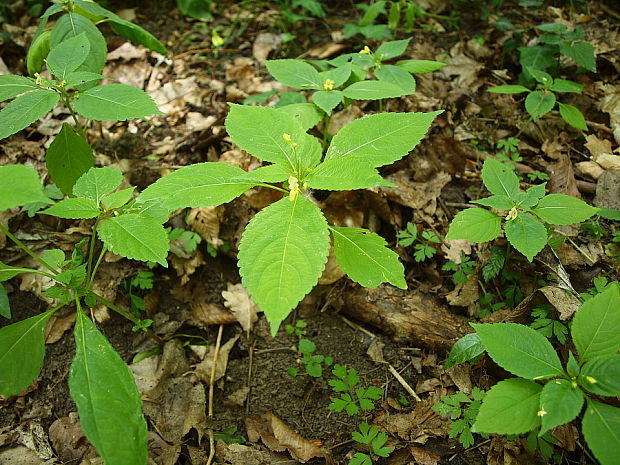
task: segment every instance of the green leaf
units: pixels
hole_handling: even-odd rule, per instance
[[[99,81],[106,77],[100,74],[87,71],[76,71],[69,74],[66,78],[66,87],[75,87],[79,86],[88,85],[95,81]]]
[[[583,201],[574,197],[562,194],[552,194],[544,196],[532,211],[545,222],[556,225],[569,225],[582,222],[597,213],[598,209],[589,205]]]
[[[573,105],[565,104],[558,102],[560,115],[568,124],[576,128],[584,131],[588,130],[586,121],[581,111],[574,106]]]
[[[484,353],[485,349],[480,339],[480,336],[476,333],[470,333],[457,340],[453,346],[445,362],[444,367],[446,370],[461,363],[471,360]]]
[[[472,242],[485,242],[490,241],[499,236],[501,229],[501,217],[489,211],[482,208],[469,208],[460,212],[455,216],[450,224],[449,230],[446,239],[465,239]]]
[[[416,82],[411,74],[399,67],[392,65],[382,65],[381,67],[375,70],[375,75],[378,80],[384,82],[395,84],[408,94],[415,93]]]
[[[81,197],[94,200],[98,205],[104,196],[117,188],[122,183],[123,179],[122,173],[117,169],[109,167],[104,167],[100,168],[91,168],[76,181],[73,190],[73,194],[77,197]]]
[[[69,38],[54,46],[49,53],[47,57],[47,65],[51,73],[59,80],[64,81],[69,74],[77,69],[86,59],[90,51],[90,43],[84,32],[73,37]]]
[[[344,272],[354,281],[367,288],[375,288],[384,282],[388,282],[402,289],[407,288],[404,276],[404,267],[400,262],[396,253],[388,248],[385,240],[380,236],[362,228],[340,227],[331,227],[334,244],[334,254],[338,263]]]
[[[309,64],[301,60],[291,59],[283,59],[279,60],[266,60],[265,64],[270,74],[278,81],[290,87],[297,89],[318,89],[322,88],[322,81],[317,70]]]
[[[520,252],[531,262],[535,256],[543,249],[547,242],[547,231],[544,225],[539,221],[530,215],[525,213],[519,212],[516,218],[506,221],[504,225],[504,230],[506,237],[512,246]]]
[[[0,316],[9,319],[11,318],[11,310],[7,292],[5,287],[0,284]],[[1,267],[0,269],[0,275],[1,273]]]
[[[0,75],[0,101],[11,99],[23,93],[39,88],[33,79],[17,75],[12,75]]]
[[[482,177],[484,185],[492,194],[505,196],[513,200],[515,196],[519,191],[519,181],[516,175],[509,165],[505,164],[494,158],[487,158],[483,164],[482,173]]]
[[[136,118],[140,118],[153,115],[163,114],[149,95],[140,89],[132,86],[121,84],[108,84],[95,87],[80,94],[79,98],[74,101],[74,107],[75,111],[86,118],[101,121],[121,121]]]
[[[317,282],[325,266],[329,249],[329,240],[327,224],[320,209],[302,195],[298,195],[293,201],[284,198],[265,208],[252,219],[244,231],[239,247],[238,261],[242,282],[254,300],[265,313],[271,327],[272,334],[275,335],[281,322]]]
[[[317,109],[316,105],[309,103],[296,103],[279,107],[278,110],[287,114],[297,120],[304,131],[306,131],[314,127],[322,120],[323,116],[321,112]]]
[[[581,363],[597,358],[615,354],[620,350],[620,313],[618,309],[620,302],[620,291],[617,285],[609,288],[583,304],[574,316],[571,332],[575,346],[579,354]]]
[[[385,42],[379,46],[379,48],[375,51],[375,55],[378,59],[382,61],[390,59],[397,57],[401,55],[405,52],[408,45],[411,39],[408,39],[391,41]]]
[[[509,210],[513,207],[513,203],[510,198],[504,195],[492,195],[492,196],[470,202],[472,203],[489,207],[499,210]]]
[[[550,33],[559,34],[563,33],[567,30],[567,26],[565,24],[557,23],[544,23],[537,26],[535,26],[535,29],[541,30],[541,31]]]
[[[0,111],[0,139],[5,138],[29,126],[50,111],[60,99],[59,93],[46,89],[37,89],[16,98],[5,106]]]
[[[101,203],[105,209],[112,209],[119,208],[127,203],[132,197],[135,187],[132,187],[108,194],[101,199]]]
[[[395,98],[410,94],[399,86],[389,82],[374,80],[363,80],[352,84],[343,90],[343,95],[348,98],[355,100],[375,100],[387,98]]]
[[[50,41],[50,46],[52,50],[61,43],[69,39],[74,38],[84,33],[90,44],[90,50],[82,64],[77,69],[81,71],[89,71],[95,73],[101,73],[105,65],[107,54],[107,47],[105,39],[97,27],[88,19],[78,14],[72,13],[67,13],[59,17],[52,30]]]
[[[170,212],[180,208],[206,206],[214,206],[229,202],[259,182],[252,179],[252,173],[247,173],[243,170],[235,166],[220,162],[207,162],[186,166],[161,178],[142,192],[135,201],[145,203],[149,201],[154,201],[165,208]]]
[[[532,430],[540,424],[540,419],[538,415],[541,386],[532,381],[519,378],[513,378],[500,382],[491,388],[486,394],[473,427],[472,431],[480,433],[515,434],[521,434]]]
[[[556,379],[548,382],[543,388],[540,395],[540,403],[541,429],[538,436],[542,436],[546,432],[555,427],[569,422],[576,418],[583,406],[584,402],[584,396],[581,390],[569,380],[563,379]]]
[[[560,43],[560,53],[570,58],[580,66],[592,72],[596,72],[596,50],[594,46],[587,42],[581,42],[571,43],[567,41]]]
[[[320,164],[310,173],[306,179],[307,185],[313,189],[330,190],[354,190],[377,186],[394,186],[394,184],[384,180],[380,175],[376,169],[361,161],[357,161],[354,165],[348,158],[336,158],[324,162]]]
[[[527,72],[539,83],[545,88],[547,88],[553,83],[553,79],[551,75],[539,69],[534,68],[530,67],[526,67]]]
[[[519,59],[521,66],[525,69],[528,65],[536,69],[546,69],[554,64],[557,48],[553,46],[534,46],[530,47],[519,47]]]
[[[323,84],[320,89],[325,89],[324,85],[328,79],[332,81],[333,88],[339,87],[345,83],[349,78],[351,74],[351,64],[345,64],[329,70],[324,72],[319,73]]]
[[[499,94],[517,94],[525,92],[530,92],[530,89],[520,85],[500,85],[487,89],[487,92]]]
[[[525,98],[525,106],[526,110],[534,120],[550,112],[553,108],[556,102],[556,96],[552,93],[546,93],[543,91],[533,91]]]
[[[581,94],[583,90],[584,86],[575,82],[558,78],[553,81],[553,84],[550,89],[554,92],[577,93]]]
[[[0,329],[0,395],[7,397],[15,395],[27,388],[38,375],[42,366],[45,352],[44,335],[44,328],[54,311],[49,311],[4,327]]]
[[[107,219],[98,227],[98,235],[109,250],[118,255],[132,259],[156,262],[167,268],[166,258],[169,248],[169,242],[167,233],[161,224],[153,218],[137,214],[125,214],[120,216]]]
[[[333,90],[331,91],[318,91],[313,93],[312,98],[315,105],[328,114],[343,100],[343,93],[338,90]]]
[[[12,208],[25,205],[29,203],[38,202],[50,203],[49,199],[45,196],[41,182],[37,173],[33,168],[22,165],[8,165],[4,166],[0,166],[0,212]]]
[[[559,357],[548,340],[540,333],[529,327],[514,323],[476,324],[470,324],[477,332],[487,352],[496,363],[508,371],[523,378],[534,379],[542,379],[557,376],[563,376],[564,372]]]
[[[590,392],[603,396],[620,396],[620,353],[606,357],[597,357],[587,362],[583,365],[579,379],[580,385]]]
[[[401,60],[396,63],[396,67],[397,66],[412,74],[424,74],[436,71],[446,65],[445,63],[435,61],[427,60],[415,60]]]
[[[146,465],[148,456],[147,451],[148,430],[142,412],[142,402],[130,370],[102,333],[98,331],[92,322],[82,311],[78,310],[74,333],[76,344],[76,353],[70,369],[69,384],[71,395],[77,406],[81,426],[86,436],[107,464],[127,464]]]
[[[582,421],[582,432],[589,447],[592,451],[594,455],[602,465],[614,465],[618,463],[618,452],[620,449],[620,408],[601,403],[588,398],[587,408]]]
[[[374,167],[390,164],[406,155],[415,148],[428,131],[433,120],[440,112],[432,112],[430,113],[383,113],[366,116],[353,121],[345,126],[335,135],[327,152],[325,160],[350,157],[358,158]]]
[[[77,180],[85,173],[94,166],[94,158],[92,150],[87,141],[80,135],[67,123],[63,123],[61,131],[56,136],[49,147],[46,153],[46,165],[51,178],[58,188],[66,195],[70,195]]]
[[[49,53],[50,49],[51,36],[52,32],[51,29],[44,31],[35,37],[30,46],[27,53],[26,62],[28,73],[29,75],[33,76],[37,73],[41,72],[45,59]],[[58,6],[62,7],[62,5],[53,5],[58,7]]]
[[[42,213],[60,218],[77,219],[81,219],[94,218],[100,215],[100,211],[97,203],[95,200],[87,198],[76,197],[62,200],[43,211]]]
[[[272,164],[270,165],[262,166],[254,170],[243,175],[243,178],[248,181],[259,182],[276,183],[286,181],[289,177],[289,172],[280,165],[276,164]]]
[[[33,272],[33,270],[26,268],[16,267],[10,266],[0,262],[0,282],[6,281],[21,273]]]
[[[370,5],[366,10],[363,16],[358,23],[359,26],[362,27],[371,25],[377,17],[380,14],[385,12],[385,7],[386,1],[377,1]]]

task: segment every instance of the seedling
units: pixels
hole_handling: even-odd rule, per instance
[[[534,308],[531,313],[531,315],[534,319],[530,325],[530,327],[542,334],[548,339],[554,338],[561,344],[565,344],[568,331],[567,326],[555,318],[553,318],[554,312],[550,306],[546,305],[541,307]]]
[[[435,247],[431,244],[437,244],[441,243],[440,238],[432,231],[423,231],[419,238],[417,235],[417,228],[413,223],[408,222],[405,230],[399,231],[397,234],[398,244],[404,247],[410,246],[415,242],[417,242],[414,247],[414,260],[417,262],[422,262],[433,257],[437,251]]]
[[[500,94],[515,94],[526,93],[528,94],[525,100],[525,109],[534,121],[547,114],[557,105],[559,109],[560,115],[565,122],[574,127],[587,132],[587,125],[584,116],[575,106],[557,101],[556,93],[576,93],[581,94],[583,90],[583,85],[564,79],[553,79],[550,74],[528,66],[527,70],[533,76],[537,83],[536,89],[530,89],[522,85],[502,85],[487,89],[488,92]]]
[[[328,409],[338,412],[345,411],[349,416],[358,415],[362,410],[366,411],[373,410],[375,407],[373,400],[380,400],[383,395],[382,389],[377,387],[371,386],[367,388],[359,387],[355,387],[359,384],[360,380],[355,369],[348,369],[341,365],[335,364],[332,373],[337,379],[330,380],[329,384],[336,393],[342,393],[339,397],[333,398],[331,403]]]
[[[388,458],[393,450],[393,448],[384,445],[388,442],[388,435],[384,432],[380,432],[376,426],[370,426],[365,421],[359,425],[358,431],[351,432],[353,440],[360,444],[365,445],[368,449],[370,454],[360,452],[356,452],[354,456],[349,460],[348,465],[373,465],[373,456]]]
[[[507,139],[500,139],[496,144],[497,151],[496,156],[500,161],[511,162],[519,162],[523,160],[519,153],[519,148],[520,140],[515,137],[510,137]]]
[[[202,240],[201,236],[195,232],[180,228],[167,228],[170,242],[170,248],[172,253],[182,258],[190,258],[195,251]]]
[[[471,397],[460,391],[450,396],[443,396],[440,402],[433,405],[432,409],[440,414],[449,416],[452,421],[450,427],[449,438],[459,437],[459,441],[464,448],[470,448],[474,443],[474,438],[471,429],[478,414],[481,403],[485,396],[485,392],[477,387],[473,387]],[[483,437],[489,437],[484,434]]]
[[[302,356],[301,361],[305,368],[304,372],[300,372],[295,368],[288,368],[287,373],[291,376],[308,375],[315,378],[320,378],[323,374],[323,369],[330,367],[333,363],[333,358],[329,356],[325,356],[318,354],[313,354],[316,350],[316,345],[308,339],[300,338],[298,348],[299,352]]]
[[[295,325],[291,325],[289,324],[285,325],[285,330],[287,334],[293,334],[300,337],[304,335],[305,335],[305,329],[307,325],[306,321],[302,320],[296,320]]]
[[[501,211],[507,212],[502,223],[502,216],[482,208],[469,208],[458,213],[451,223],[446,239],[464,239],[474,242],[485,242],[493,240],[500,235],[502,228],[510,244],[530,261],[543,249],[548,239],[548,233],[545,224],[558,225],[567,225],[581,222],[593,216],[598,210],[579,199],[561,194],[545,194],[545,183],[528,188],[525,193],[520,190],[519,181],[512,169],[495,159],[489,158],[483,163],[482,178],[485,187],[494,195],[472,202]]]
[[[246,442],[245,436],[237,434],[237,429],[236,425],[231,427],[223,430],[219,432],[215,432],[213,435],[213,439],[223,441],[227,444],[242,444]]]
[[[143,298],[133,293],[134,289],[148,290],[153,288],[153,272],[149,271],[139,271],[136,275],[123,280],[122,286],[129,300],[130,306],[130,310],[135,316],[139,318],[141,314],[146,308],[146,306]]]
[[[468,277],[476,273],[477,263],[463,253],[461,253],[461,262],[457,264],[455,261],[450,260],[442,266],[442,270],[447,271],[453,271],[452,279],[455,284],[463,284],[467,282],[469,278]]]

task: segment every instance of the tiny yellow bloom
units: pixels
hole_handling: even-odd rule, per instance
[[[586,380],[590,383],[592,384],[596,384],[598,381],[594,378],[590,376],[586,376]]]
[[[363,54],[371,54],[371,51],[368,46],[364,46],[364,48],[358,53]]]
[[[547,414],[547,412],[546,411],[541,409],[537,412],[537,416],[541,417]]]
[[[326,79],[326,80],[323,85],[323,90],[328,91],[329,91],[333,90],[335,82],[336,81],[334,81],[330,79]]]
[[[518,215],[518,210],[514,206],[509,212],[505,219],[508,221],[509,220],[514,220]]]
[[[298,195],[301,191],[299,186],[299,182],[297,178],[296,177],[291,175],[288,180],[288,182],[290,190],[289,195],[289,199],[291,202],[295,200]]]

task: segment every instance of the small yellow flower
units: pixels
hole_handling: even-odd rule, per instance
[[[289,199],[291,202],[295,200],[298,195],[301,191],[299,186],[299,182],[297,178],[296,177],[291,175],[288,180],[288,182],[290,190],[289,195]]]
[[[323,90],[328,91],[329,91],[333,90],[335,82],[336,81],[334,81],[330,79],[326,79],[326,80],[323,85]]]
[[[364,46],[364,48],[358,53],[363,54],[371,54],[371,51],[368,46]]]
[[[598,381],[594,378],[590,376],[586,376],[586,380],[591,384],[596,384]]]
[[[541,417],[547,414],[547,412],[546,411],[541,409],[537,412],[537,416]]]
[[[509,212],[505,219],[508,221],[510,220],[514,220],[518,215],[518,210],[514,206]]]

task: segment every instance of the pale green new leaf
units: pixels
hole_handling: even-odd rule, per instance
[[[508,371],[523,378],[532,379],[542,379],[557,376],[562,376],[564,372],[558,356],[552,345],[542,334],[527,326],[514,323],[496,323],[494,324],[471,324],[478,334],[489,356],[499,365]]]
[[[319,73],[322,81],[324,84],[328,79],[333,81],[333,88],[339,87],[345,83],[349,78],[351,74],[352,69],[350,64],[347,64],[331,69],[327,71]],[[321,88],[325,88],[322,85]]]
[[[389,249],[385,240],[380,236],[362,228],[338,227],[331,227],[334,244],[334,254],[338,263],[344,272],[354,281],[367,288],[375,288],[384,282],[388,282],[402,289],[407,288],[404,276],[404,268],[395,252]]]
[[[57,104],[60,99],[59,94],[53,90],[43,89],[37,89],[16,98],[0,110],[0,139],[5,138],[29,126],[47,113]]]
[[[513,434],[522,434],[530,431],[540,425],[540,419],[538,415],[541,386],[533,381],[519,378],[512,378],[498,383],[487,391],[471,431],[482,433]]]
[[[46,164],[49,173],[56,186],[65,194],[70,195],[77,180],[94,165],[94,158],[92,149],[86,140],[80,135],[67,123],[63,123],[62,129],[56,136],[49,147],[46,153]]]
[[[33,168],[22,165],[8,165],[4,166],[0,166],[0,212],[11,208],[25,205],[29,203],[40,202],[50,203],[49,199],[45,196],[41,182],[37,173]]]
[[[415,74],[424,74],[428,73],[433,72],[445,66],[445,63],[435,61],[427,60],[399,60],[395,65],[399,67],[410,73]]]
[[[530,215],[525,213],[519,212],[516,218],[506,221],[504,225],[504,230],[506,237],[512,246],[520,252],[531,262],[536,255],[543,249],[547,242],[547,231],[544,225],[539,221]]]
[[[588,397],[587,408],[582,421],[582,431],[588,445],[601,465],[617,465],[618,461],[618,451],[620,451],[620,408],[598,402]]]
[[[483,182],[486,188],[493,194],[506,196],[512,200],[519,191],[519,181],[515,173],[509,166],[494,158],[487,158],[483,164],[482,173]]]
[[[597,213],[598,209],[589,205],[580,199],[570,196],[562,194],[550,194],[543,197],[532,211],[545,222],[556,225],[569,225],[582,222]]]
[[[499,236],[501,229],[501,217],[489,211],[482,208],[469,208],[459,212],[453,219],[450,225],[446,239],[464,239],[473,242],[485,242],[490,241]]]
[[[534,91],[529,93],[525,100],[525,106],[526,110],[534,120],[550,112],[553,108],[556,102],[556,97],[552,92],[546,93],[543,91]]]
[[[49,311],[42,314],[23,320],[0,329],[0,395],[7,397],[15,395],[28,387],[39,374],[43,361],[45,352],[44,337],[44,329],[53,312]]]
[[[580,385],[590,392],[603,396],[620,396],[620,354],[615,354],[610,356],[594,358],[583,365],[579,379]]]
[[[382,65],[381,67],[375,70],[375,76],[380,81],[397,85],[399,87],[408,94],[415,93],[416,81],[410,73],[399,67],[392,65]]]
[[[306,178],[306,182],[309,187],[314,189],[329,190],[352,190],[361,189],[378,186],[395,187],[393,184],[383,179],[376,169],[360,160],[353,164],[349,158],[336,158],[324,162],[318,165]]]
[[[98,227],[98,235],[107,248],[115,254],[132,259],[156,262],[167,268],[166,256],[169,250],[169,242],[167,233],[161,224],[151,217],[131,213],[107,219]]]
[[[243,170],[235,166],[220,162],[207,162],[186,166],[161,178],[142,192],[136,200],[139,204],[154,200],[170,212],[180,208],[206,206],[215,206],[229,202],[261,181],[255,180]]]
[[[306,131],[314,127],[322,120],[323,116],[321,112],[317,108],[317,106],[310,103],[296,103],[294,104],[287,105],[278,108],[278,110],[287,114],[297,120],[304,131]]]
[[[76,71],[69,74],[66,78],[66,87],[74,87],[81,86],[105,79],[105,76],[100,74],[87,71]]]
[[[100,168],[91,168],[76,181],[73,190],[73,194],[77,197],[81,197],[94,200],[98,205],[103,196],[113,191],[122,183],[123,179],[122,173],[117,169],[109,167],[104,167]]]
[[[420,141],[428,131],[433,120],[441,111],[428,113],[383,113],[366,116],[353,121],[341,129],[333,138],[325,159],[328,160],[343,157],[352,157],[357,158],[374,167],[390,164],[408,154]]]
[[[348,98],[355,100],[375,100],[387,98],[395,98],[410,94],[399,86],[395,84],[388,82],[376,80],[365,80],[363,81],[355,82],[343,90],[343,95]]]
[[[549,430],[555,427],[569,422],[576,418],[583,406],[584,402],[584,396],[581,390],[577,386],[573,386],[572,382],[566,379],[556,379],[548,382],[543,388],[540,397],[540,403],[541,429],[538,436],[541,436]]]
[[[42,212],[42,213],[60,218],[75,219],[81,219],[94,218],[100,215],[100,211],[97,203],[94,199],[77,197],[73,198],[64,199],[53,205]]]
[[[12,75],[0,75],[0,101],[11,99],[21,94],[38,88],[33,79],[17,75]]]
[[[239,247],[238,262],[243,284],[259,307],[264,311],[271,328],[272,334],[275,335],[281,323],[291,311],[312,288],[317,282],[323,271],[329,250],[328,226],[319,208],[303,196],[299,194],[292,202],[286,197],[265,208],[252,219],[244,231]]]
[[[317,91],[312,94],[312,99],[316,106],[317,106],[326,113],[329,114],[343,99],[343,95],[341,91],[337,90],[330,91]]]
[[[560,115],[567,123],[576,128],[584,131],[588,131],[587,124],[585,118],[579,109],[578,110],[575,106],[558,102]]]
[[[148,430],[142,412],[142,402],[131,372],[127,366],[105,337],[95,326],[82,310],[78,310],[74,333],[76,344],[76,353],[70,369],[69,384],[71,396],[75,401],[80,419],[80,425],[86,436],[108,465],[119,464],[146,465],[148,456],[147,451]]]
[[[301,60],[291,59],[282,59],[280,60],[266,60],[265,64],[270,74],[280,82],[290,87],[297,89],[321,89],[322,81],[317,70],[309,64]]]
[[[50,41],[50,47],[53,49],[64,41],[78,36],[84,32],[90,44],[90,50],[82,64],[77,68],[81,71],[89,71],[95,73],[101,73],[105,65],[107,54],[107,47],[105,39],[97,27],[88,19],[81,15],[73,13],[66,13],[58,18],[52,30]]]
[[[154,115],[163,114],[149,95],[140,89],[132,86],[121,84],[108,84],[95,87],[80,94],[79,98],[74,101],[74,107],[75,111],[86,118],[101,121],[120,121]]]
[[[517,94],[525,92],[530,92],[530,89],[520,85],[500,85],[487,89],[487,92],[499,94]]]
[[[620,288],[616,285],[610,287],[602,293],[587,301],[583,304],[574,316],[571,333],[582,363],[596,358],[616,354],[620,349],[620,314],[618,310],[620,303]]]
[[[46,59],[49,70],[58,80],[65,80],[68,75],[79,67],[84,62],[88,55],[90,50],[90,43],[84,32],[67,39],[53,47],[50,51]]]

